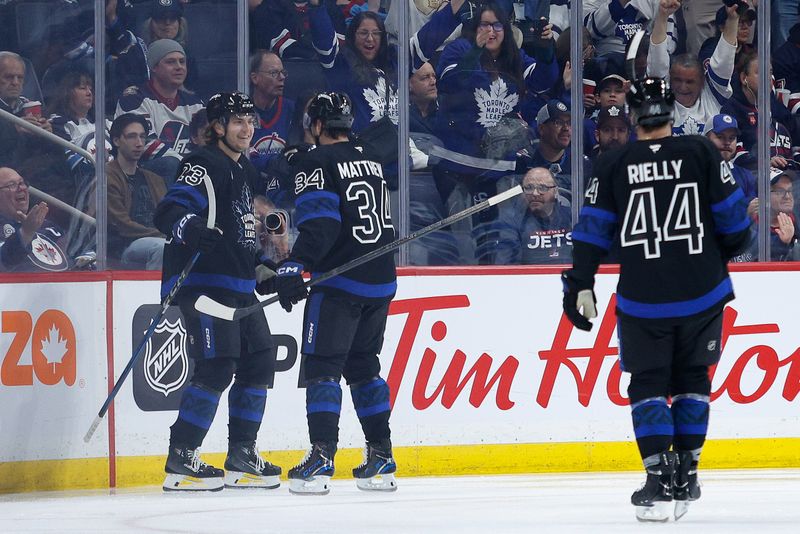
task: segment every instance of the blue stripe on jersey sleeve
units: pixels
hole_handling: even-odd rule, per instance
[[[712,205],[711,208],[717,233],[722,234],[732,234],[740,232],[748,228],[750,224],[750,220],[747,214],[747,204],[742,190],[738,187],[733,193],[723,200]]]
[[[181,205],[194,212],[199,212],[207,208],[208,204],[208,199],[196,188],[178,183],[175,183],[169,190],[165,196],[165,200],[170,201],[176,204]]]
[[[340,290],[357,296],[369,298],[377,298],[390,297],[396,293],[397,285],[396,281],[382,284],[373,284],[360,282],[340,276],[337,276],[315,285],[318,287],[328,287]],[[317,276],[323,273],[312,273],[312,279]]]
[[[588,207],[583,207],[581,211],[579,221],[575,226],[572,235],[573,240],[586,242],[597,246],[605,250],[609,250],[612,244],[617,221],[617,216],[612,212],[598,208]]]
[[[339,212],[340,201],[339,196],[334,193],[326,191],[316,191],[303,194],[295,200],[296,211],[295,213],[297,226],[309,220],[317,218],[329,218],[337,221],[341,221],[341,216]]]
[[[643,303],[627,299],[617,294],[617,307],[623,313],[630,316],[648,319],[655,319],[691,316],[709,309],[720,301],[726,296],[733,292],[733,288],[730,278],[726,277],[720,284],[701,297],[685,301],[661,303]]]

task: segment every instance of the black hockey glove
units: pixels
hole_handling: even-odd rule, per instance
[[[274,269],[278,268],[274,264],[270,265],[261,264],[256,266],[255,270],[256,282],[256,290],[261,296],[266,296],[277,292],[276,283],[276,273]]]
[[[216,227],[211,229],[207,228],[207,220],[193,214],[189,214],[182,218],[176,226],[173,232],[175,238],[193,250],[206,254],[213,250],[222,236],[222,231]]]
[[[304,299],[308,296],[308,291],[305,287],[302,275],[304,268],[302,264],[287,259],[280,263],[277,270],[277,275],[275,279],[275,288],[278,294],[281,306],[285,311],[290,312],[293,305]]]
[[[570,275],[570,271],[562,271],[561,276],[564,294],[563,299],[563,310],[569,320],[576,328],[586,331],[590,331],[593,325],[589,319],[597,317],[596,302],[595,295],[591,287],[583,288],[581,284]]]

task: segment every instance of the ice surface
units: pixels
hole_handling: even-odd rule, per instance
[[[206,494],[166,494],[154,487],[108,491],[71,491],[0,496],[0,532],[207,533],[334,533],[487,533],[495,534],[520,532],[594,533],[654,532],[744,533],[800,532],[800,470],[702,471],[703,496],[678,523],[644,525],[636,522],[629,498],[645,477],[638,473],[612,473],[416,478],[398,478],[399,491],[385,495],[358,491],[353,480],[334,480],[329,496],[290,496],[285,482],[279,490],[229,490]]]

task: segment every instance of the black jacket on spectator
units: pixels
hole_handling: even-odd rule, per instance
[[[308,14],[311,7],[307,2],[295,2],[291,0],[265,0],[252,11],[249,18],[250,24],[251,49],[260,48],[273,51],[283,58],[316,59],[317,56],[312,44]],[[334,29],[340,40],[344,40],[345,26],[344,17],[340,8],[332,1],[322,1],[334,25]]]
[[[772,142],[771,156],[779,155],[791,159],[791,147],[800,145],[800,117],[792,114],[777,98],[774,93],[770,93],[770,106],[773,120],[771,137]],[[720,112],[733,116],[738,122],[740,133],[738,140],[746,151],[755,152],[757,136],[758,111],[754,105],[750,104],[744,94],[740,84],[735,83],[733,96],[721,107]],[[777,139],[775,133],[776,122],[785,128],[778,127]],[[783,139],[788,132],[790,139]]]

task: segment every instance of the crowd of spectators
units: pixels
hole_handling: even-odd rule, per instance
[[[409,162],[383,162],[396,209],[399,166],[411,168],[410,211],[412,230],[520,183],[525,193],[517,201],[485,211],[416,245],[411,262],[452,264],[567,263],[571,261],[571,204],[583,192],[572,192],[577,174],[588,180],[595,157],[637,138],[626,111],[625,95],[631,85],[623,62],[627,44],[638,29],[647,31],[646,73],[668,79],[676,96],[674,134],[709,136],[750,202],[750,214],[757,223],[758,193],[756,185],[759,76],[755,0],[584,0],[581,33],[583,80],[575,80],[570,60],[570,0],[307,0],[248,0],[250,57],[237,59],[234,0],[106,0],[105,118],[94,117],[94,0],[53,0],[45,11],[35,0],[0,1],[0,108],[28,122],[28,129],[0,118],[0,167],[7,185],[2,194],[24,203],[29,184],[76,209],[35,204],[30,212],[64,231],[63,254],[71,267],[95,234],[76,222],[76,212],[94,215],[95,167],[78,153],[44,140],[31,128],[40,128],[94,154],[96,123],[103,123],[107,152],[109,265],[124,268],[159,268],[162,237],[152,225],[152,209],[174,178],[180,159],[205,141],[204,101],[236,76],[238,62],[246,65],[250,94],[257,108],[257,125],[249,156],[268,184],[257,200],[260,214],[285,213],[281,240],[292,240],[292,168],[286,156],[311,145],[304,105],[316,90],[346,92],[352,100],[356,137],[385,117],[398,124],[399,76],[408,76]],[[799,259],[792,187],[800,159],[800,2],[772,2],[771,50],[773,87],[770,93],[770,163],[774,170],[770,193],[772,261]],[[581,169],[572,169],[572,115],[580,114],[583,133]],[[398,10],[409,9],[409,43],[399,43]],[[14,220],[25,243],[35,224]],[[571,102],[572,83],[583,83],[582,102]],[[408,54],[409,72],[399,72],[399,53]],[[756,233],[753,247],[740,261],[757,260]]]

